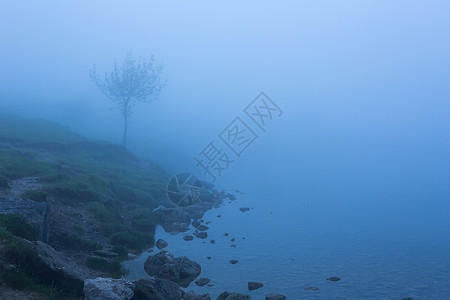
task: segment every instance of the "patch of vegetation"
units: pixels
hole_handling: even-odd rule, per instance
[[[69,249],[79,251],[87,251],[102,250],[102,244],[92,242],[87,240],[80,237],[75,234],[62,233],[54,237],[50,240],[50,244],[56,249]]]
[[[117,245],[112,248],[112,252],[119,254],[119,256],[127,256],[128,254],[128,249],[126,247],[119,245]]]
[[[45,202],[47,199],[47,193],[44,192],[39,190],[28,190],[21,194],[22,199],[30,199],[37,202]]]
[[[90,210],[100,224],[100,229],[114,241],[114,245],[139,250],[152,245],[156,219],[151,211],[165,200],[165,186],[169,177],[160,166],[150,161],[142,162],[122,146],[90,140],[75,134],[66,127],[40,120],[28,120],[0,115],[0,141],[4,140],[19,147],[24,146],[31,151],[36,149],[50,157],[44,161],[37,159],[43,154],[28,154],[14,149],[0,149],[0,188],[8,186],[8,181],[24,177],[37,176],[40,181],[48,183],[46,190],[40,193],[28,191],[21,196],[37,201],[52,197],[68,205],[81,205]],[[62,241],[69,247],[74,247],[69,241]],[[83,248],[91,247],[83,244]]]
[[[113,277],[118,278],[126,274],[127,273],[126,269],[122,266],[120,262],[118,261],[109,262],[108,260],[102,258],[94,257],[89,257],[86,261],[86,265],[91,268],[97,270],[105,272],[111,274]]]
[[[0,149],[0,183],[3,187],[7,187],[7,181],[20,178],[32,176],[42,175],[52,173],[55,171],[55,166],[50,163],[38,161],[23,153],[17,150],[5,149]]]
[[[32,265],[33,255],[32,249],[24,242],[17,239],[15,239],[8,243],[5,247],[3,251],[4,255],[10,260],[14,262],[16,265],[24,267]]]
[[[111,243],[114,245],[122,245],[130,249],[142,250],[146,248],[148,245],[152,245],[154,242],[154,234],[147,234],[125,227],[123,231],[116,232],[111,235]]]
[[[2,114],[0,117],[0,136],[7,139],[12,139],[22,141],[28,143],[57,143],[66,144],[71,142],[82,141],[86,139],[74,133],[66,126],[63,126],[51,121],[37,119],[31,120],[26,120],[16,116]]]
[[[11,287],[15,289],[22,290],[32,291],[40,293],[44,295],[46,299],[50,300],[57,299],[61,299],[61,294],[59,290],[52,286],[46,285],[39,283],[37,279],[29,274],[26,269],[20,266],[13,266],[8,269],[0,269],[0,273],[3,280]]]
[[[21,237],[28,240],[33,241],[38,239],[38,233],[36,229],[25,220],[22,216],[15,214],[0,214],[0,226],[13,235]]]

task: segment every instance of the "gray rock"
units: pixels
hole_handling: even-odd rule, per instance
[[[208,235],[207,232],[195,232],[192,234],[198,238],[202,239],[206,239]]]
[[[265,300],[286,300],[286,296],[279,294],[267,294],[265,298]]]
[[[177,223],[175,222],[182,223],[190,223],[191,219],[191,218],[183,209],[179,208],[167,208],[161,205],[159,206],[153,210],[153,213],[160,218],[160,222],[163,223]]]
[[[165,248],[169,245],[168,244],[165,240],[162,239],[158,239],[156,242],[156,247],[160,250]]]
[[[51,284],[63,291],[82,296],[84,284],[84,280],[88,277],[88,272],[83,268],[58,252],[50,246],[40,241],[34,242],[30,242],[25,240],[21,240],[24,244],[30,248],[29,266],[34,274],[41,279],[44,283]]]
[[[195,229],[196,228],[201,225],[201,222],[199,220],[196,220],[192,221],[192,225]]]
[[[215,244],[215,240],[213,238],[210,242],[211,244]]]
[[[204,294],[200,295],[195,293],[194,291],[189,291],[191,292],[186,293],[183,297],[184,300],[211,300],[211,296],[208,294]]]
[[[193,236],[189,235],[185,235],[183,238],[183,240],[187,241],[191,241],[195,238]]]
[[[263,283],[255,282],[248,282],[248,290],[250,291],[258,289],[262,287],[263,287]]]
[[[128,300],[133,298],[135,285],[131,282],[123,279],[119,279],[103,278],[99,277],[94,279],[86,279],[84,282],[84,292],[86,300]]]
[[[36,202],[32,200],[28,199],[14,198],[0,198],[0,214],[16,214],[20,215],[26,219],[30,224],[36,228],[39,234],[39,240],[47,243],[49,238],[49,228],[50,206],[48,202]]]
[[[196,282],[195,280],[195,284],[198,286],[202,286],[207,285],[210,281],[210,279],[206,278],[199,278]]]
[[[218,296],[216,300],[251,300],[250,296],[237,293],[230,293],[226,291],[224,292]]]
[[[246,212],[250,210],[250,208],[246,207],[241,207],[239,210],[242,212]]]
[[[342,280],[338,277],[335,276],[327,278],[328,281],[336,282]]]
[[[187,287],[201,273],[201,266],[197,263],[191,260],[184,256],[176,258],[171,254],[165,250],[164,250],[154,255],[148,257],[144,265],[144,271],[151,276],[157,276],[158,278],[165,279],[173,281],[177,283],[183,287]]]
[[[229,263],[234,264],[238,263],[238,260],[233,259],[229,261]]]
[[[118,254],[117,253],[105,250],[97,250],[93,251],[94,254],[101,257],[116,257],[120,255]]]
[[[173,233],[180,232],[184,232],[189,230],[189,225],[191,222],[191,218],[189,214],[181,208],[167,208],[161,205],[156,208],[152,211],[156,214],[155,215],[159,217],[161,226],[163,227],[165,231]]]
[[[160,299],[169,300],[178,300],[182,298],[182,292],[179,287],[175,282],[168,280],[156,278],[149,279],[142,279],[134,282],[135,286],[135,290],[133,300],[162,300]]]
[[[304,290],[316,291],[320,289],[316,287],[305,287]]]
[[[198,231],[205,231],[209,229],[209,227],[203,224],[200,224],[197,228]]]

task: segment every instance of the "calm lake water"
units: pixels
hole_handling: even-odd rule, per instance
[[[172,235],[165,233],[161,227],[157,228],[156,237],[166,240],[169,244],[167,250],[177,256],[185,255],[201,264],[202,270],[200,277],[210,277],[213,287],[197,287],[193,282],[185,291],[193,290],[199,293],[209,293],[214,298],[225,290],[249,294],[254,299],[263,299],[267,293],[282,293],[289,299],[402,299],[408,296],[418,299],[450,299],[450,264],[449,240],[440,238],[441,234],[425,233],[407,234],[393,230],[388,232],[355,227],[351,230],[344,225],[332,222],[316,223],[313,218],[306,218],[302,213],[294,214],[291,208],[282,205],[274,206],[267,202],[261,201],[261,195],[246,193],[231,203],[225,202],[223,206],[205,213],[204,221],[211,221],[207,242],[196,238],[188,243],[182,239],[184,234]],[[148,277],[143,268],[145,260],[150,254],[145,252],[136,259],[124,263],[131,272],[125,277],[133,280]],[[256,281],[264,283],[264,288],[249,292],[247,288],[247,281]],[[325,279],[332,276],[337,276],[342,279],[338,282],[330,282]],[[243,213],[238,210],[243,206],[253,207],[250,211]],[[318,287],[319,291],[306,291],[302,288],[311,286]],[[240,263],[233,265],[227,262],[231,259],[237,259]],[[232,243],[237,244],[236,248],[229,247]],[[209,244],[211,239],[215,240],[216,244]],[[235,238],[236,242],[231,242],[230,238]],[[223,233],[230,233],[227,238]],[[213,257],[208,261],[207,256]],[[193,230],[186,232],[192,234]]]
[[[206,243],[196,238],[190,242],[183,241],[183,234],[173,236],[158,228],[155,236],[169,242],[168,250],[177,256],[184,255],[202,264],[202,277],[210,278],[213,287],[198,287],[193,283],[185,291],[194,290],[199,293],[209,293],[214,298],[224,290],[249,294],[254,299],[263,299],[267,293],[282,293],[289,299],[402,299],[410,296],[416,299],[450,299],[450,206],[448,202],[450,193],[450,143],[431,140],[422,136],[413,137],[392,136],[388,133],[370,136],[353,132],[340,135],[326,134],[308,134],[295,129],[296,117],[286,115],[286,124],[273,130],[274,134],[267,134],[245,153],[220,180],[218,189],[245,191],[237,200],[207,212],[203,219],[210,222]],[[135,260],[125,263],[130,270],[129,279],[137,279],[147,276],[142,268],[149,253],[144,253]],[[250,280],[265,283],[263,288],[249,292],[246,285]],[[342,281],[332,282],[325,280],[332,276],[340,277]],[[240,206],[254,208],[244,213],[239,211]],[[237,248],[232,248],[230,238],[236,238]],[[318,287],[318,291],[302,290],[309,286]],[[236,258],[240,263],[233,265],[227,262]],[[216,240],[216,244],[209,244],[210,239]]]

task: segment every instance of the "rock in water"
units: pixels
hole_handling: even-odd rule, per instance
[[[263,287],[263,283],[255,282],[248,282],[248,290],[250,291],[258,289],[262,287]]]
[[[135,285],[129,281],[123,279],[119,279],[103,278],[99,277],[94,279],[86,279],[84,282],[84,292],[86,300],[128,300],[132,298],[134,294]]]
[[[201,272],[201,266],[197,263],[191,260],[184,256],[176,258],[171,254],[165,250],[162,251],[154,255],[148,257],[144,265],[144,271],[151,276],[155,276],[159,278],[173,281],[177,283],[183,287],[187,287]]]
[[[161,205],[152,211],[160,218],[160,223],[166,232],[174,233],[179,232],[184,232],[189,230],[189,225],[191,222],[191,216],[184,210],[180,208],[167,208]]]
[[[188,241],[192,241],[194,239],[193,236],[189,235],[185,235],[183,238],[183,240]]]
[[[199,295],[194,292],[195,291],[191,291],[187,293],[183,296],[183,299],[186,300],[211,300],[211,296],[209,294],[205,294]]]
[[[305,287],[304,290],[316,291],[320,289],[316,287]]]
[[[229,261],[229,263],[234,264],[238,263],[238,260],[233,259]]]
[[[338,277],[335,276],[327,278],[328,281],[336,282],[342,280]]]
[[[203,286],[209,283],[210,281],[210,279],[206,278],[199,278],[196,282],[195,280],[195,284],[198,286]]]
[[[207,232],[194,232],[193,235],[194,235],[198,238],[202,239],[206,239],[207,237]]]
[[[205,231],[209,229],[209,227],[203,224],[200,224],[197,228],[197,230],[201,231]]]
[[[134,282],[135,286],[135,290],[133,300],[147,300],[149,299],[154,300],[161,299],[174,300],[178,300],[182,298],[182,293],[179,287],[175,282],[163,279],[155,278],[149,279],[142,279]]]
[[[267,296],[266,294],[265,300],[286,300],[286,296],[279,294],[268,294]]]
[[[166,248],[168,245],[168,244],[165,240],[161,239],[159,239],[156,241],[156,245],[159,250]]]
[[[246,207],[241,207],[239,210],[242,212],[246,212],[250,210],[250,208]]]
[[[225,291],[217,297],[217,300],[251,300],[250,296],[236,293],[230,293]]]

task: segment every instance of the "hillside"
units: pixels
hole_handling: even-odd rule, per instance
[[[9,213],[0,215],[0,279],[10,287],[45,294],[50,298],[66,291],[53,288],[50,279],[43,280],[38,270],[30,265],[28,256],[31,249],[27,241],[39,240],[47,243],[79,266],[83,271],[93,275],[119,276],[124,272],[119,263],[120,259],[148,248],[154,243],[154,230],[158,220],[151,211],[160,204],[170,207],[165,195],[165,187],[169,178],[167,173],[154,162],[141,160],[121,146],[99,141],[91,140],[76,134],[65,127],[52,122],[41,120],[27,120],[12,116],[0,116],[0,213]]]

